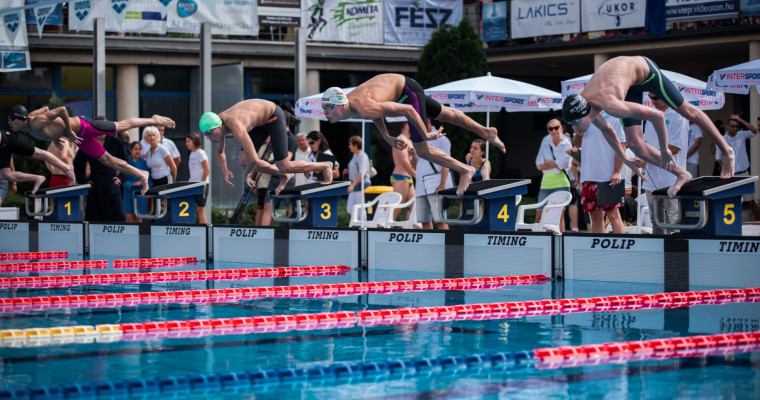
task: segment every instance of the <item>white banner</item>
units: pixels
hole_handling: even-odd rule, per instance
[[[69,13],[68,11],[69,19],[68,24],[70,30],[77,31],[83,30],[84,23],[92,18],[92,14],[95,0],[74,0],[69,3]],[[89,30],[93,30],[91,22]]]
[[[7,72],[27,70],[31,69],[29,57],[27,32],[25,14],[22,10],[11,12],[3,13],[1,9],[20,7],[24,5],[24,0],[10,0],[2,2],[0,6],[0,23],[4,24],[0,32],[0,66],[0,72]]]
[[[123,22],[130,2],[130,0],[109,0],[108,4],[112,15],[115,21],[119,28],[121,28]]]
[[[45,23],[48,17],[55,11],[57,6],[54,4],[45,4],[47,5],[38,6],[33,9],[35,20],[37,23],[38,36],[41,38]]]
[[[644,27],[646,14],[646,0],[583,0],[581,7],[582,28],[583,32],[617,29]]]
[[[521,38],[548,35],[555,35],[580,32],[580,0],[514,0],[511,4],[511,16],[510,23],[512,38]]]
[[[69,12],[69,26],[73,29],[88,31],[93,31],[93,18],[104,18],[106,32],[129,32],[159,34],[166,34],[166,21],[161,15],[161,2],[166,0],[131,0],[125,4],[122,0],[115,0],[119,3],[110,4],[110,0],[85,0],[81,6],[80,12],[76,13]],[[92,8],[88,10],[85,3],[93,3]],[[120,9],[120,15],[115,14]],[[84,15],[84,21],[79,20]]]
[[[304,0],[301,20],[306,29],[308,40],[379,44],[383,44],[383,6],[381,0]]]
[[[170,32],[199,33],[202,22],[211,22],[211,34],[225,35],[258,36],[259,26],[257,18],[258,8],[256,0],[219,0],[214,6],[207,1],[173,0],[167,15],[167,30]]]
[[[454,26],[458,25],[462,17],[462,2],[457,0],[427,0],[423,1],[409,0],[387,0],[385,4],[385,31],[384,38],[385,44],[392,45],[417,46],[424,46],[437,27],[444,25]]]

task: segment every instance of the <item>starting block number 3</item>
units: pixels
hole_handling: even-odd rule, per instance
[[[320,206],[323,211],[320,215],[320,216],[323,220],[327,220],[331,218],[331,208],[329,203],[324,203]]]
[[[506,223],[507,222],[509,218],[508,209],[508,205],[506,204],[504,204],[502,208],[500,210],[497,216],[497,218],[502,220]]]

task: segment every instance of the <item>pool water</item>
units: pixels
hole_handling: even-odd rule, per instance
[[[168,338],[128,341],[72,343],[14,347],[0,343],[0,389],[53,387],[75,383],[134,380],[261,370],[302,369],[346,363],[366,363],[484,353],[529,351],[538,348],[760,330],[760,303],[731,303],[664,309],[583,313],[490,320],[425,322],[318,330],[221,335],[192,338]],[[543,370],[531,362],[450,369],[420,369],[401,373],[264,383],[227,388],[213,387],[191,391],[135,394],[128,398],[290,398],[313,399],[372,398],[709,398],[760,398],[759,352],[626,362]],[[0,329],[89,325],[379,309],[638,294],[664,292],[662,285],[585,281],[563,281],[471,291],[429,291],[320,298],[274,298],[215,304],[158,304],[113,308],[56,309],[0,314]],[[445,278],[431,274],[389,270],[353,271],[345,275],[255,279],[244,281],[204,281],[40,289],[0,289],[0,297],[38,296],[241,287]],[[263,267],[259,265],[209,264],[206,269]],[[203,265],[167,268],[160,271],[197,270]],[[90,273],[134,272],[110,268]],[[54,274],[80,274],[83,270],[69,270]],[[2,276],[29,276],[19,273]]]

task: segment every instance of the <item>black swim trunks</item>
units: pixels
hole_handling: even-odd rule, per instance
[[[248,133],[255,147],[259,146],[265,142],[267,136],[269,136],[275,161],[283,160],[288,157],[288,139],[286,127],[286,119],[283,110],[277,105],[275,110],[265,124],[254,128]]]
[[[12,154],[17,154],[25,157],[29,157],[33,155],[36,149],[31,145],[17,138],[14,134],[0,130],[0,169],[10,168]]]
[[[411,105],[420,116],[425,125],[427,122],[427,118],[435,119],[442,112],[442,105],[430,97],[425,95],[421,86],[413,79],[405,76],[405,84],[403,88],[401,97],[396,102]],[[410,137],[413,143],[423,142],[425,137],[421,135],[411,123],[409,123]]]
[[[654,94],[672,108],[676,109],[683,104],[684,99],[674,84],[666,77],[662,73],[654,62],[647,58],[643,57],[649,65],[649,72],[646,79],[642,82],[629,88],[625,101],[642,104],[643,96],[643,92],[649,92]],[[642,125],[642,120],[631,118],[623,118],[622,123],[624,127],[638,125]]]

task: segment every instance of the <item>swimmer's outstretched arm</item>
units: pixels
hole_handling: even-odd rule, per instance
[[[603,117],[600,113],[595,116],[593,121],[594,125],[600,129],[605,139],[612,148],[623,163],[627,165],[640,176],[643,181],[648,180],[639,172],[639,166],[636,161],[627,157],[623,148],[612,126]]]
[[[399,150],[403,150],[406,146],[406,144],[403,140],[390,136],[387,130],[385,123],[384,116],[379,118],[373,119],[373,122],[381,133],[383,139],[393,147]]]
[[[63,161],[48,151],[37,148],[35,148],[34,154],[30,157],[33,159],[42,161],[53,165],[63,171],[69,179],[72,186],[76,183],[76,178],[74,174],[74,170],[72,165],[64,163]]]

